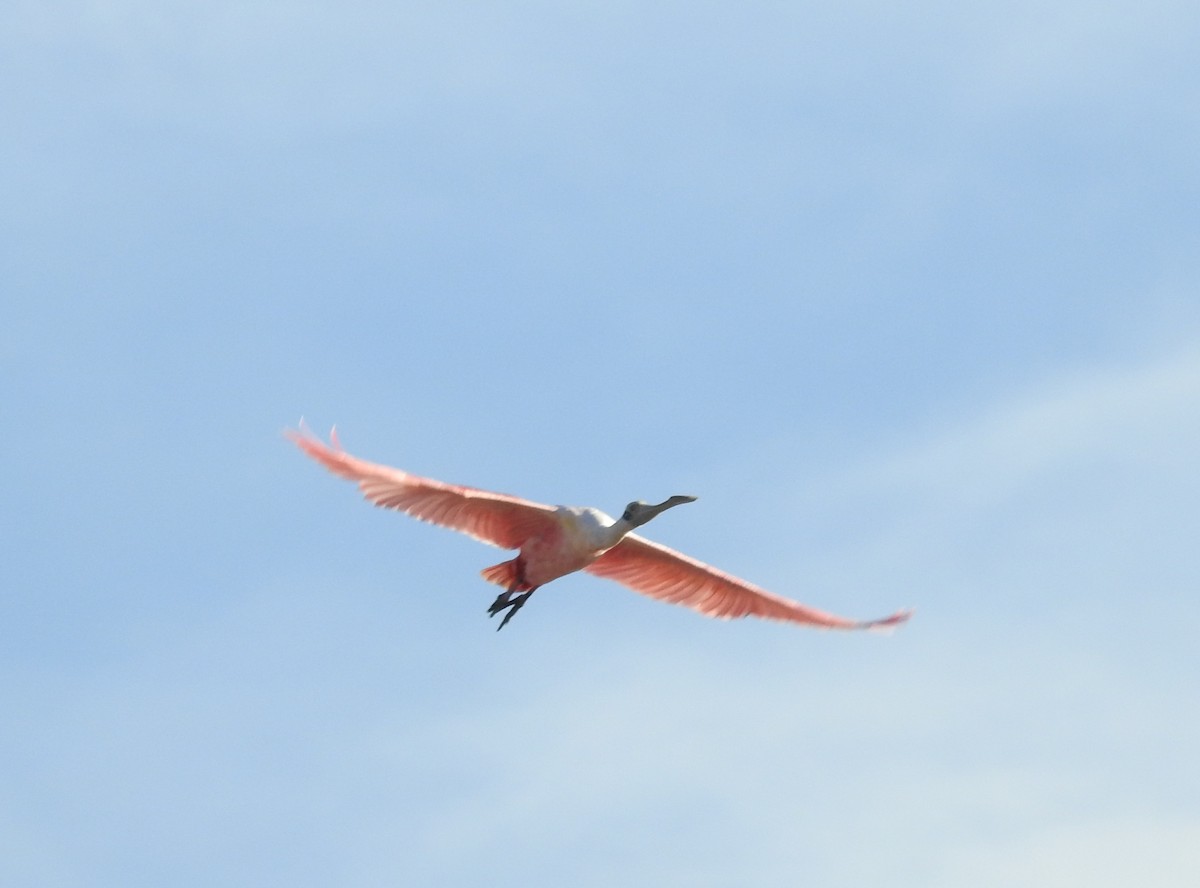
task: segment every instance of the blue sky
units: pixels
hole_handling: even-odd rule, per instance
[[[0,522],[0,883],[36,886],[730,886],[1193,886],[1200,877],[1199,552],[1200,432],[1200,14],[1193,3],[813,4],[100,2],[10,3],[0,15],[0,255],[4,508]],[[890,638],[707,620],[582,575],[546,587],[500,636],[484,613],[495,592],[476,573],[503,553],[373,508],[295,452],[280,433],[303,415],[318,430],[336,423],[350,451],[437,478],[606,510],[683,491],[701,500],[656,522],[650,536],[816,607],[865,618],[916,606],[915,620]]]

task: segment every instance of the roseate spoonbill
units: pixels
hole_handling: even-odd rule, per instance
[[[596,509],[545,505],[508,495],[440,482],[356,458],[342,450],[334,430],[329,447],[309,434],[302,428],[286,434],[303,451],[334,474],[357,483],[366,499],[378,506],[401,511],[417,519],[453,529],[500,548],[519,550],[517,557],[482,570],[483,578],[505,589],[488,608],[489,617],[508,610],[498,628],[502,629],[540,586],[578,569],[619,582],[639,593],[668,602],[685,605],[705,615],[724,619],[751,616],[833,629],[887,629],[905,622],[912,611],[901,611],[882,619],[858,621],[826,613],[772,593],[631,532],[666,510],[697,498],[677,495],[653,506],[638,500],[629,504],[617,521]]]

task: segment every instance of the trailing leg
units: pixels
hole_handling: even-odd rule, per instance
[[[495,600],[488,609],[489,617],[492,617],[510,605],[514,594],[517,590],[516,585],[501,593]]]
[[[500,598],[507,598],[511,593],[506,593],[499,598],[489,611],[490,615],[494,615],[507,607],[508,610],[497,629],[497,632],[504,627],[515,614],[526,602],[536,589],[535,587],[501,604]]]

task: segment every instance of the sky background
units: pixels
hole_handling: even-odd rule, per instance
[[[0,12],[0,465],[0,884],[67,887],[470,886],[1195,886],[1200,877],[1200,64],[1200,8],[1192,1],[1005,3],[296,2],[8,1]],[[484,612],[496,593],[477,573],[506,554],[367,505],[283,439],[301,416],[360,456],[446,480],[619,513],[625,502],[691,492],[700,500],[657,521],[647,535],[807,604],[863,619],[915,606],[914,621],[892,635],[824,633],[765,621],[714,622],[582,575],[546,587],[499,636]]]

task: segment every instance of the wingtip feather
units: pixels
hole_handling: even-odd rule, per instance
[[[912,608],[898,611],[887,617],[875,620],[866,621],[860,624],[860,628],[880,634],[891,634],[900,626],[907,622],[915,612]]]
[[[314,443],[322,447],[327,447],[320,437],[314,432],[302,416],[295,428],[285,428],[283,432],[285,437],[303,448],[307,444]],[[333,425],[330,432],[330,449],[344,451],[337,434],[337,426]]]

